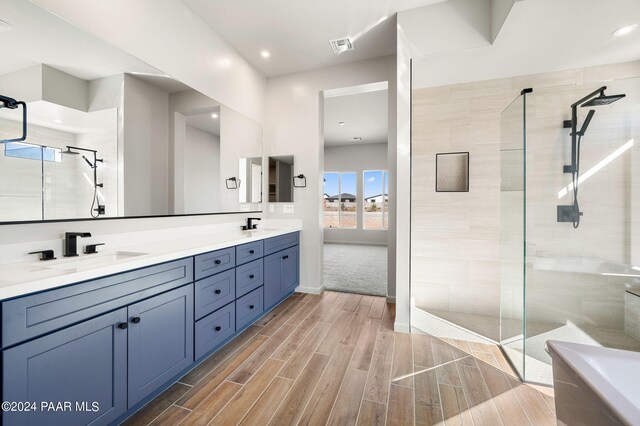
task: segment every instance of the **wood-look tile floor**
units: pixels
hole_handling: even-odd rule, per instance
[[[127,425],[322,425],[437,425],[555,425],[553,393],[551,389],[522,384],[516,377],[497,346],[441,339],[426,335],[393,332],[394,305],[385,304],[385,298],[324,291],[321,295],[295,294],[189,373],[127,421]]]

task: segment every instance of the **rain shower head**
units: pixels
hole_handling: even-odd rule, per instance
[[[602,89],[599,96],[592,98],[580,106],[585,107],[601,106],[608,105],[621,99],[627,96],[625,94],[611,95],[604,95],[604,89]]]

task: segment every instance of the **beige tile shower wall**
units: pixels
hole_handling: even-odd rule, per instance
[[[629,63],[413,90],[412,142],[412,217],[411,294],[417,307],[498,317],[500,312],[500,148],[501,114],[525,87],[533,87],[537,92],[557,85],[580,85],[595,81],[640,76],[640,61]],[[630,191],[630,156],[624,160],[628,166],[620,172],[606,172],[606,180],[591,178],[592,195],[585,189],[583,210],[589,210],[591,225],[575,231],[555,222],[555,204],[569,204],[570,196],[558,201],[557,191],[568,182],[568,177],[560,173],[561,165],[568,160],[568,143],[563,142],[558,113],[562,119],[568,118],[568,105],[585,95],[585,86],[576,86],[560,96],[547,96],[544,108],[537,108],[536,140],[549,144],[536,153],[536,173],[528,185],[543,188],[527,196],[535,215],[529,223],[535,226],[535,238],[529,238],[530,248],[540,256],[589,256],[629,263],[633,235],[638,236],[638,229],[631,230],[632,216],[637,222],[638,210],[632,215],[630,197],[624,198],[623,190]],[[563,321],[567,319],[583,324],[622,328],[625,281],[592,274],[541,272],[536,274],[527,294],[530,299],[529,319]],[[435,193],[435,153],[470,151],[470,193]],[[597,215],[608,214],[608,210],[597,205],[598,192],[621,192],[609,200],[613,210],[620,208],[614,220],[608,221]],[[503,309],[517,318],[522,314],[522,297],[516,294],[506,294]],[[604,157],[611,147],[592,144],[583,152],[584,164],[593,164],[594,159]],[[608,244],[597,246],[609,234]],[[520,287],[514,286],[509,291],[517,292]],[[428,70],[413,69],[414,74]],[[511,202],[518,204],[516,193]],[[566,239],[559,238],[559,228]]]

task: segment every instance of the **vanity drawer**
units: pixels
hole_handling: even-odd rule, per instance
[[[195,323],[195,357],[197,360],[218,346],[231,336],[235,334],[235,302],[230,304],[201,319]]]
[[[264,244],[265,248],[265,255],[271,254],[289,247],[299,244],[299,232],[295,232],[271,238],[265,240]]]
[[[255,289],[263,284],[263,259],[259,259],[250,263],[249,263],[236,268],[236,296],[239,297]]]
[[[239,330],[260,316],[263,312],[263,287],[261,286],[250,293],[236,300],[236,330]]]
[[[259,241],[250,243],[236,246],[236,264],[240,265],[263,257],[263,241]]]
[[[195,285],[195,317],[200,318],[210,313],[235,300],[236,292],[236,286],[235,271],[232,269],[196,282]]]
[[[187,258],[80,283],[28,296],[2,302],[2,347],[12,345],[68,326],[98,315],[187,284],[193,282],[193,258]]]
[[[235,247],[231,247],[231,248],[219,250],[195,256],[195,279],[198,280],[213,275],[231,268],[235,266]]]

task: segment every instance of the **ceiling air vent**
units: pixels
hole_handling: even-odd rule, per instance
[[[344,52],[349,51],[354,49],[352,41],[349,37],[339,39],[331,40],[329,42],[334,53],[338,55]]]

